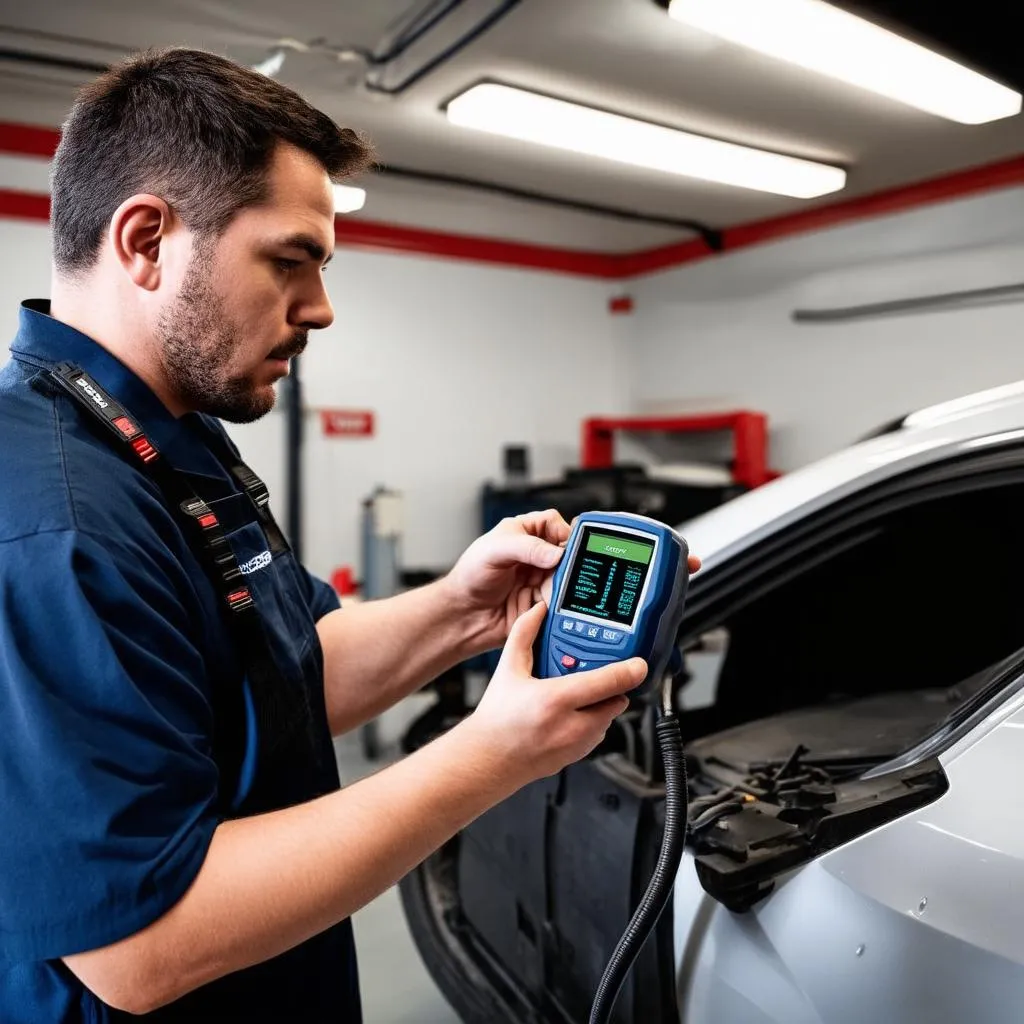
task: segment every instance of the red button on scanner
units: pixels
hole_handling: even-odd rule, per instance
[[[564,668],[569,669],[575,668],[577,664],[577,659],[570,655],[566,654],[561,657],[561,664]]]

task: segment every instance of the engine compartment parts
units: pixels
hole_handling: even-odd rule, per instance
[[[810,772],[791,780],[751,779],[754,789],[760,780],[771,788],[760,798],[740,790],[701,810],[691,826],[690,842],[694,849],[698,878],[707,893],[734,912],[746,911],[773,890],[776,877],[866,832],[937,799],[949,786],[938,761],[933,759],[909,769],[869,780],[856,780],[834,784],[813,779]]]
[[[707,893],[733,911],[746,911],[772,891],[777,877],[874,828],[938,799],[948,788],[947,778],[935,756],[906,764],[888,764],[917,741],[942,727],[952,713],[975,695],[984,693],[992,675],[983,672],[953,687],[893,693],[797,709],[701,738],[687,747],[690,789],[688,842],[694,853],[698,878]]]

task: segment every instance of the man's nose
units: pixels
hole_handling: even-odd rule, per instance
[[[323,329],[328,327],[334,322],[334,310],[321,275],[314,292],[309,295],[295,312],[295,317],[298,321],[297,325],[307,329]]]

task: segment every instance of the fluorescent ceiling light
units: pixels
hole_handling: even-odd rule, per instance
[[[448,120],[457,125],[668,173],[799,198],[810,198],[843,189],[847,177],[844,169],[704,137],[497,84],[479,84],[452,100],[447,107]]]
[[[1022,110],[1022,95],[902,37],[819,0],[672,0],[668,13],[675,19],[727,40],[960,123],[978,124],[1014,116]]]
[[[283,67],[286,56],[284,49],[277,48],[262,61],[256,64],[252,65],[252,69],[270,78],[276,77]]]
[[[335,207],[335,212],[339,214],[354,212],[363,208],[366,198],[366,193],[365,189],[350,186],[334,185]]]

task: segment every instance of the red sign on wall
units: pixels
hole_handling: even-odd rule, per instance
[[[340,410],[321,410],[321,418],[324,434],[328,436],[370,436],[374,434],[375,419],[373,411],[357,410]]]

